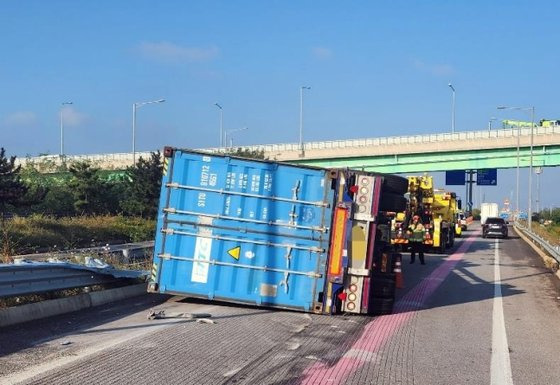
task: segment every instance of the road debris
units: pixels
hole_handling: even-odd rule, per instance
[[[160,319],[164,319],[165,317],[165,310],[156,311],[151,309],[150,310],[147,316],[148,320]]]
[[[210,318],[212,315],[208,313],[181,313],[174,315],[166,315],[164,310],[157,310],[151,309],[146,317],[150,320],[159,319],[176,319],[180,318],[189,319],[197,319],[197,320]],[[215,323],[214,321],[206,323]]]
[[[217,323],[213,320],[205,318],[200,318],[196,320],[197,323],[214,324],[216,324]]]

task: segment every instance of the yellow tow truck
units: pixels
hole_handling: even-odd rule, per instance
[[[457,222],[460,203],[455,193],[439,189],[434,189],[432,176],[425,175],[421,176],[408,176],[409,188],[408,187],[409,202],[406,212],[396,213],[392,221],[391,242],[395,245],[400,245],[405,250],[408,246],[408,235],[406,230],[414,215],[418,215],[425,228],[424,244],[437,252],[444,253],[446,249],[452,247],[456,236],[461,236],[462,228]]]

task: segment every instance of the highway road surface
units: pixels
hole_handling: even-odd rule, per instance
[[[556,277],[544,268],[539,256],[512,231],[510,239],[481,239],[477,226],[473,226],[447,255],[427,254],[427,265],[404,263],[405,288],[400,291],[395,314],[379,317],[347,316],[326,316],[231,305],[156,295],[147,295],[85,311],[0,329],[0,384],[217,384],[221,385],[262,384],[411,384],[422,385],[476,384],[511,385],[560,384],[560,293]],[[149,309],[165,310],[165,318],[147,320]],[[205,318],[188,318],[194,315]]]

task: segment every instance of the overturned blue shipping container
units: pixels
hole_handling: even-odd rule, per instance
[[[180,294],[187,296],[329,314],[340,312],[375,314],[386,313],[391,308],[394,297],[393,253],[390,244],[385,211],[401,211],[406,202],[403,196],[407,183],[404,178],[346,170],[331,170],[169,148],[164,149],[165,164],[160,199],[152,273],[148,290],[152,292]]]

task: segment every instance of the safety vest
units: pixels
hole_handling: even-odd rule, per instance
[[[424,227],[421,223],[417,223],[416,225],[412,224],[408,227],[408,230],[412,231],[412,235],[409,237],[409,241],[414,242],[422,242],[424,239],[424,232],[425,228]]]

